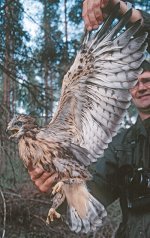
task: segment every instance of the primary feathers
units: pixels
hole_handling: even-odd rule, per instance
[[[137,33],[141,26],[140,20],[125,29],[131,15],[131,10],[128,11],[116,25],[112,24],[114,18],[118,11],[118,4],[114,11],[108,18],[98,32],[94,34],[87,33],[80,50],[77,55],[73,64],[70,69],[64,77],[61,95],[58,107],[52,120],[46,128],[39,128],[32,117],[25,115],[18,115],[13,118],[7,128],[15,133],[10,137],[18,139],[20,156],[26,166],[32,164],[33,168],[42,166],[46,171],[57,171],[59,175],[59,182],[54,186],[53,191],[54,196],[53,203],[48,215],[47,222],[51,221],[55,218],[59,218],[60,214],[56,212],[57,207],[66,199],[68,203],[68,224],[71,230],[78,232],[82,231],[86,233],[92,231],[101,226],[106,214],[104,207],[89,193],[86,184],[86,180],[90,180],[91,176],[87,168],[91,162],[95,162],[102,154],[107,147],[112,138],[117,132],[123,117],[130,104],[131,97],[128,90],[136,84],[137,75],[141,73],[140,65],[144,59],[144,52],[146,48],[145,41],[147,34],[141,35]]]

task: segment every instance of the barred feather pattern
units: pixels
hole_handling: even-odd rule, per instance
[[[101,29],[95,34],[90,37],[90,32],[85,37],[81,49],[78,53],[73,65],[64,77],[61,96],[58,108],[52,120],[49,125],[49,128],[53,130],[56,125],[60,128],[66,129],[65,137],[71,139],[72,142],[82,147],[87,149],[92,156],[90,160],[95,161],[92,158],[96,158],[102,155],[108,144],[116,134],[121,125],[122,120],[130,104],[131,98],[129,91],[137,82],[137,77],[142,71],[140,66],[144,59],[144,53],[147,46],[145,42],[148,33],[141,35],[137,34],[141,26],[140,20],[134,23],[123,31],[124,27],[128,22],[131,15],[131,10],[129,10],[119,22],[109,31],[110,26],[108,25],[113,21],[115,13],[117,15],[118,5],[113,13],[106,21]]]

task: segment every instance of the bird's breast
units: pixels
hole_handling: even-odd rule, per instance
[[[32,164],[33,167],[40,167],[47,168],[48,171],[48,166],[50,171],[52,169],[50,169],[52,162],[52,156],[50,152],[50,148],[49,148],[48,144],[41,141],[30,138],[22,138],[19,142],[19,153],[20,157],[23,161],[26,167],[27,167]]]

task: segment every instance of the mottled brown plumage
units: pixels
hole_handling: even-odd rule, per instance
[[[39,128],[32,117],[25,115],[18,115],[14,117],[8,125],[8,129],[14,132],[11,138],[17,138],[19,145],[19,154],[27,168],[31,163],[34,167],[42,167],[49,172],[54,171],[58,172],[60,182],[55,185],[53,189],[54,198],[52,207],[49,212],[47,222],[52,221],[55,217],[59,218],[61,216],[55,210],[66,198],[68,203],[68,222],[70,229],[76,232],[87,232],[92,231],[101,226],[106,213],[104,207],[88,191],[86,185],[86,180],[90,180],[91,176],[87,168],[91,162],[95,162],[97,158],[101,156],[114,135],[116,134],[126,110],[129,106],[131,97],[128,90],[135,85],[137,76],[141,71],[140,64],[144,59],[143,54],[146,47],[144,43],[146,37],[146,33],[141,36],[135,35],[141,24],[139,21],[135,23],[129,28],[123,31],[124,25],[128,22],[132,11],[128,11],[118,24],[109,29],[115,14],[118,10],[118,6],[95,36],[90,37],[89,32],[85,37],[81,49],[78,53],[74,63],[64,78],[62,88],[61,96],[57,110],[50,124],[43,128]]]

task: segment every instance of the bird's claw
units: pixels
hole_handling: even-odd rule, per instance
[[[52,189],[52,195],[53,195],[61,191],[62,187],[64,184],[65,183],[61,181],[57,183]]]
[[[54,208],[50,208],[49,213],[48,211],[48,215],[46,221],[47,224],[50,224],[50,222],[53,222],[55,218],[56,219],[58,219],[62,216],[57,212],[56,211]]]

